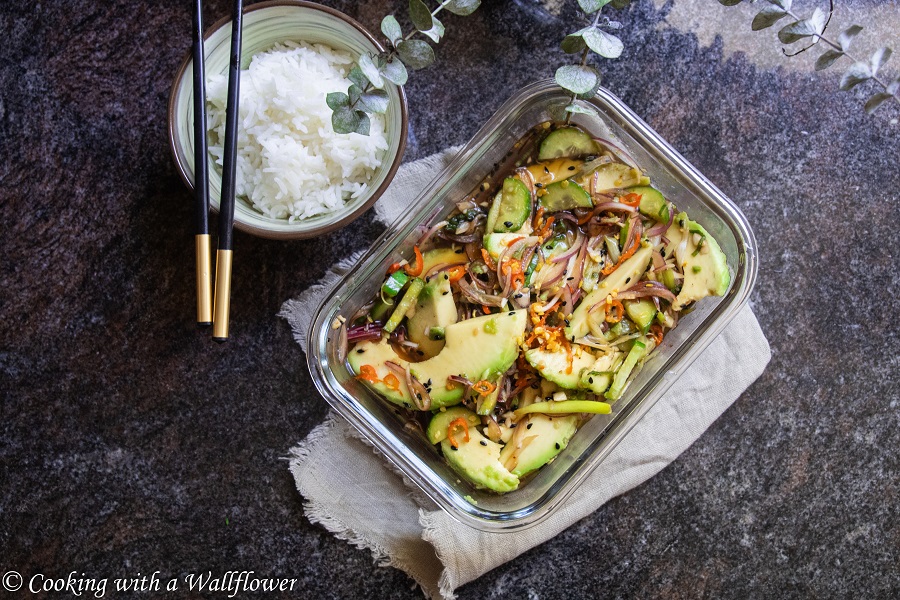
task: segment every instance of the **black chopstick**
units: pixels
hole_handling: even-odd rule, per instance
[[[232,31],[226,114],[226,127],[224,145],[222,185],[219,215],[219,235],[217,251],[213,324],[213,339],[222,343],[228,339],[233,246],[232,231],[234,214],[237,136],[241,61],[242,0],[235,0],[232,18]]]
[[[209,205],[207,156],[208,152],[206,130],[205,55],[204,50],[202,16],[202,0],[195,0],[193,15],[193,43],[192,47],[193,63],[194,121],[194,167],[196,272],[197,310],[197,323],[202,326],[212,325],[211,255],[211,247],[208,218]]]

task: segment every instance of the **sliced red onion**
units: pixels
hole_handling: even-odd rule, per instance
[[[668,229],[671,225],[674,219],[674,212],[670,207],[669,214],[670,212],[668,222],[664,224],[660,223],[651,228],[646,231],[646,237],[653,237],[659,235],[663,235]]]
[[[468,283],[465,277],[458,281],[459,288],[463,296],[474,303],[487,306],[496,306],[503,307],[507,302],[506,298],[494,295],[487,294],[475,289],[472,285]]]
[[[594,216],[606,211],[614,211],[630,213],[634,213],[638,210],[636,208],[620,202],[604,202],[595,205]]]
[[[424,235],[420,238],[417,244],[420,248],[425,245],[425,243],[429,241],[436,232],[448,224],[449,223],[445,220],[439,222],[426,231]]]
[[[552,264],[568,260],[572,256],[579,252],[586,238],[579,231],[574,242],[569,249],[551,259]]]
[[[418,410],[423,411],[430,410],[432,402],[430,395],[424,385],[411,373],[409,364],[407,364],[404,372],[406,383],[414,405]]]
[[[633,168],[638,168],[635,160],[622,148],[606,139],[595,137],[594,141],[606,147],[624,163]]]
[[[381,338],[383,330],[382,325],[374,323],[365,323],[367,324],[350,327],[347,331],[347,341],[353,343],[368,340],[376,340]]]
[[[557,221],[566,221],[571,223],[577,226],[578,224],[578,218],[571,213],[562,211],[554,213],[554,215],[557,219]]]
[[[450,234],[443,230],[440,230],[437,235],[442,238],[452,242],[463,244],[468,244],[477,241],[482,237],[477,230],[473,233],[466,235],[460,235]]]
[[[676,296],[664,285],[660,282],[643,280],[624,291],[619,293],[616,298],[618,300],[627,300],[647,297],[656,296],[674,303]]]

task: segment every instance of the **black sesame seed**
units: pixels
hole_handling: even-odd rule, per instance
[[[481,440],[480,443],[483,446],[487,446],[487,442],[485,440]]]
[[[625,284],[628,284],[630,282],[631,278],[632,277],[627,277],[625,281]]]
[[[359,354],[361,354],[365,352],[365,350],[363,349],[358,349],[355,351]]]
[[[514,295],[514,299],[515,298],[517,299],[522,297],[522,294],[520,293],[518,293]]]
[[[513,316],[515,315],[515,311],[511,311],[507,314],[509,314],[509,316]]]
[[[508,228],[513,226],[513,222],[509,221],[505,221],[504,224]]]
[[[548,174],[550,173],[549,169],[545,165],[544,170],[544,172]]]
[[[510,426],[510,428],[514,428],[517,427],[517,423],[512,423]]]
[[[560,449],[560,445],[561,444],[557,443],[556,442],[555,447],[558,451]]]
[[[568,281],[574,280],[574,276],[570,277],[568,277],[567,280]]]
[[[535,187],[539,188],[543,188],[544,187],[542,183],[538,182],[536,184],[535,182]]]
[[[417,348],[416,352],[421,356],[424,356],[424,352],[422,350],[418,350]]]
[[[544,399],[547,401],[551,401],[552,400],[552,396],[548,396]]]
[[[528,423],[526,428],[528,429],[532,429],[531,428],[533,424],[534,423]]]
[[[588,380],[590,384],[593,384],[594,382],[593,378],[591,377],[590,376]]]
[[[575,170],[575,166],[570,166],[569,165],[568,170],[573,171]]]
[[[456,446],[452,446],[451,444],[451,449],[454,451],[458,451],[458,448]]]
[[[442,292],[442,295],[446,295],[450,292],[449,291],[446,291]]]
[[[444,275],[444,279],[447,280],[449,280],[449,275],[445,273]]]
[[[458,254],[462,254],[464,251],[464,249],[462,248],[460,248],[454,251],[456,252],[454,253]]]
[[[568,319],[564,319],[564,322],[567,327],[571,324],[570,323]]]

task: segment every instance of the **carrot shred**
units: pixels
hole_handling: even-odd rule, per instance
[[[495,390],[496,386],[488,380],[482,380],[475,383],[471,388],[482,396],[486,396]]]
[[[464,432],[464,441],[468,442],[470,439],[467,420],[462,417],[458,417],[449,424],[447,431],[447,438],[453,448],[458,448],[459,444],[455,438],[454,433],[457,428],[462,428]]]
[[[662,326],[658,324],[653,324],[650,328],[649,334],[654,340],[656,346],[659,346],[663,340],[664,336],[664,332]]]
[[[496,270],[497,266],[486,249],[482,248],[481,253],[485,263],[490,270]]]
[[[424,266],[423,257],[418,245],[414,246],[415,262],[415,266],[411,267],[409,264],[404,267],[404,271],[411,276],[416,277],[422,274],[423,268]]]
[[[615,264],[608,266],[601,270],[601,274],[607,276],[616,270],[620,265],[634,254],[640,245],[640,239],[636,238],[633,244],[628,250],[620,255],[619,260]]]

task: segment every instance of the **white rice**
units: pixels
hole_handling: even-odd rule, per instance
[[[350,82],[345,78],[355,61],[350,54],[320,44],[286,43],[253,57],[248,70],[241,73],[236,178],[236,195],[245,198],[264,215],[292,221],[338,210],[348,201],[365,193],[388,147],[383,117],[372,114],[370,135],[336,134],[331,125],[332,112],[325,102],[326,94],[339,91],[346,93]],[[227,76],[217,75],[209,78],[207,92],[210,150],[221,169],[224,143]]]

